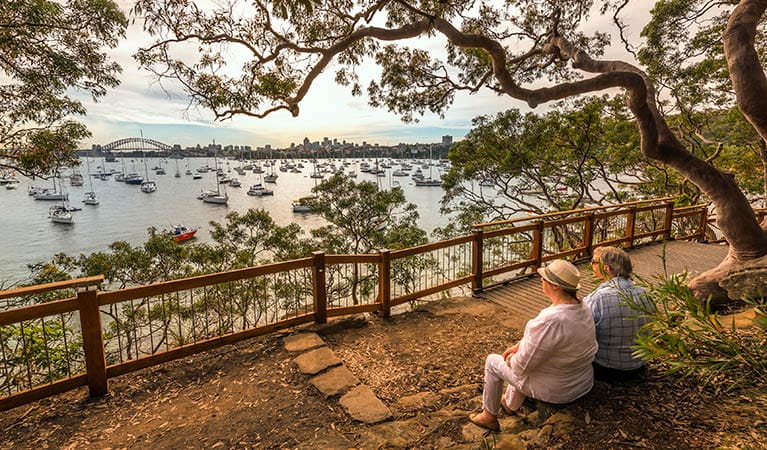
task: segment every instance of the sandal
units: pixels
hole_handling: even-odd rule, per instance
[[[479,414],[469,415],[470,422],[478,426],[489,430],[495,432],[500,432],[500,425],[497,419],[494,419],[492,422],[486,423],[475,420]]]

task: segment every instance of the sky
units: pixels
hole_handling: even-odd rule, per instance
[[[126,37],[118,47],[108,52],[122,67],[121,84],[96,102],[85,96],[79,96],[87,110],[87,115],[81,119],[92,132],[92,137],[83,142],[82,147],[89,148],[93,144],[106,144],[122,138],[143,136],[169,144],[194,145],[215,142],[225,145],[249,145],[254,148],[269,144],[275,149],[304,141],[304,136],[315,142],[327,137],[358,143],[365,141],[382,145],[439,142],[444,134],[458,140],[470,131],[472,118],[481,115],[490,115],[512,108],[530,110],[523,102],[484,91],[471,95],[459,93],[444,118],[428,113],[417,123],[404,124],[396,115],[385,110],[369,107],[366,95],[353,97],[348,89],[334,84],[332,67],[318,78],[300,105],[300,115],[295,118],[283,110],[262,119],[243,116],[220,122],[214,121],[212,113],[206,110],[190,109],[186,95],[180,91],[169,93],[155,82],[148,72],[140,70],[131,56],[142,46],[152,41],[137,21],[129,26]],[[641,1],[628,7],[624,16],[629,24],[631,35],[636,36],[649,17],[649,2]],[[588,31],[598,29],[616,36],[617,32],[609,17],[593,14],[584,28]],[[621,46],[616,45],[607,50],[606,58],[631,59]],[[376,68],[368,63],[360,72],[363,87],[375,76]],[[418,47],[439,51],[443,41],[421,39],[415,42]],[[118,0],[127,15],[133,1]]]

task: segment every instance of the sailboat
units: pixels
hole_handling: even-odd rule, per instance
[[[74,223],[73,216],[67,204],[66,195],[63,196],[61,205],[56,205],[49,208],[49,217],[53,223],[64,224],[70,225]],[[59,183],[61,184],[62,195],[63,193],[63,183]],[[56,179],[54,179],[54,192],[55,189]]]
[[[269,169],[268,168],[269,173],[263,177],[264,182],[269,183],[276,183],[278,176],[274,170],[274,163],[272,163]],[[270,159],[271,157],[271,152],[270,154]]]
[[[125,165],[124,157],[121,157],[121,172],[116,174],[114,180],[120,182],[126,182]]]
[[[201,200],[206,203],[221,204],[228,205],[228,196],[226,192],[226,187],[224,184],[224,192],[222,196],[221,191],[221,183],[216,182],[216,190],[215,195],[213,192],[203,193]],[[218,174],[217,156],[214,152],[214,159],[215,169]],[[215,140],[214,145],[215,147]]]
[[[95,193],[93,190],[92,181],[92,177],[88,177],[89,183],[90,191],[85,193],[83,201],[86,205],[98,205],[99,202]],[[88,173],[90,172],[89,158],[86,158]]]
[[[414,182],[416,186],[437,187],[441,186],[441,179],[432,179],[432,171],[433,163],[431,153],[431,149],[429,152],[429,159],[430,163],[428,164],[429,174],[429,178],[414,178]],[[426,168],[427,166],[425,163],[421,168]]]
[[[143,132],[141,132],[142,146],[142,154],[144,161],[145,168],[146,180],[141,183],[141,191],[145,193],[152,193],[156,191],[157,187],[155,182],[149,180],[147,161],[147,159],[143,150]]]
[[[178,159],[175,159],[176,167],[176,171],[174,177],[176,178],[180,178],[181,176],[181,175],[178,164]]]
[[[68,200],[68,194],[63,192],[63,183],[61,187],[62,189],[61,193],[58,191],[56,185],[56,180],[59,175],[53,180],[53,189],[44,188],[41,190],[33,193],[35,200],[59,201],[59,200],[63,201]]]

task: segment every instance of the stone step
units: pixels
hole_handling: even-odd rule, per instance
[[[302,354],[295,358],[294,361],[298,367],[301,373],[309,375],[315,375],[330,367],[336,366],[342,364],[342,362],[329,347],[321,347]]]

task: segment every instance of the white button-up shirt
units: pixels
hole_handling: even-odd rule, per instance
[[[590,310],[581,304],[553,305],[543,309],[536,317],[528,321],[518,351],[509,359],[514,384],[537,399],[553,403],[567,403],[573,401],[589,392],[593,385],[593,370],[591,364],[597,351],[597,344],[595,336],[595,325]]]

